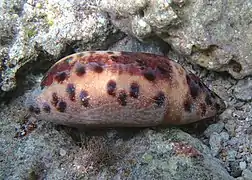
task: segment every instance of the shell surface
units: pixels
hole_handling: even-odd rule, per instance
[[[143,127],[160,125],[165,124],[173,124],[177,125],[190,123],[215,116],[223,112],[225,108],[225,104],[218,95],[209,89],[194,74],[186,72],[184,68],[179,64],[163,56],[153,54],[138,52],[128,52],[86,51],[68,56],[60,60],[51,67],[42,80],[40,88],[34,97],[29,97],[26,104],[30,109],[39,119],[51,121],[60,124],[79,127],[81,125],[89,127]]]

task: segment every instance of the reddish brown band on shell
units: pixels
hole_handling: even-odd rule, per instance
[[[91,53],[89,51],[90,56],[85,56],[80,54],[74,58],[78,58],[78,62],[74,62],[73,57],[67,57],[53,66],[51,68],[48,72],[44,77],[41,83],[41,87],[48,86],[52,84],[59,74],[63,74],[64,78],[60,78],[60,82],[68,78],[67,74],[71,71],[74,66],[76,66],[75,71],[81,75],[85,74],[86,70],[89,68],[95,72],[100,73],[105,69],[103,68],[109,67],[111,71],[115,70],[118,72],[126,72],[132,75],[144,76],[148,80],[153,81],[156,79],[162,79],[166,78],[171,79],[172,73],[172,67],[170,64],[169,59],[163,56],[152,54],[147,53],[131,52],[121,52],[120,56],[107,53],[101,54],[95,52]],[[82,66],[86,64],[87,65],[85,68]]]
[[[47,73],[44,77],[41,82],[41,87],[43,88],[44,86],[48,86],[52,84],[54,80],[55,76],[57,76],[58,73],[62,73],[62,72],[66,73],[70,71],[72,68],[72,67],[69,63],[68,61],[64,61],[58,64],[55,64]]]

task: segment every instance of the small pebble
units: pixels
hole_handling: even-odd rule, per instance
[[[251,180],[252,178],[252,172],[250,170],[246,169],[244,171],[243,169],[242,175],[244,179],[245,180]]]
[[[242,159],[243,161],[242,157],[243,159],[243,155],[241,153],[237,153],[236,158],[237,159]]]
[[[215,132],[210,135],[209,143],[212,153],[213,156],[217,156],[221,150],[222,146],[222,139],[220,135],[217,133]]]
[[[235,134],[235,132],[236,124],[234,120],[228,120],[226,124],[225,123],[225,128],[228,132],[230,135],[234,136]]]
[[[230,163],[230,171],[231,169],[230,175],[236,178],[241,176],[242,172],[242,171],[239,166],[239,162],[235,161],[231,162]]]
[[[229,134],[226,132],[221,132],[220,134],[222,141],[222,147],[226,147],[227,146],[229,142],[228,143],[229,138]]]
[[[222,122],[218,122],[220,123],[214,124],[209,125],[207,129],[204,131],[204,135],[209,138],[212,133],[215,132],[219,133],[223,130],[224,126],[224,123]]]
[[[244,180],[244,178],[242,177],[239,177],[235,178],[235,180]]]
[[[226,132],[221,132],[220,135],[223,141],[228,141],[229,139],[229,134]]]
[[[246,169],[246,165],[247,166],[245,161],[243,161],[239,163],[240,169],[242,170]],[[252,177],[251,176],[251,178],[252,178]]]
[[[251,135],[252,133],[252,126],[250,125],[246,130],[246,134],[247,134]]]
[[[249,154],[246,158],[246,161],[249,162],[252,162],[252,153],[250,156]],[[252,163],[251,163],[251,164],[252,164]]]
[[[227,153],[227,160],[230,161],[235,161],[237,153],[237,151],[233,150],[228,150]]]
[[[61,148],[59,153],[61,157],[62,156],[65,156],[66,155],[66,151],[65,150]]]
[[[228,142],[228,144],[234,147],[238,147],[237,146],[239,142],[239,139],[236,137],[232,137]]]

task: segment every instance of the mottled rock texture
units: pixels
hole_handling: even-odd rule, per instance
[[[36,61],[44,62],[55,61],[66,53],[74,52],[82,48],[86,50],[94,48],[104,48],[107,44],[108,37],[118,32],[111,26],[109,21],[105,14],[97,11],[97,8],[94,1],[71,1],[63,0],[45,1],[41,0],[37,1],[25,1],[19,0],[11,1],[5,0],[7,1],[1,1],[0,8],[0,47],[1,45],[0,52],[1,61],[0,68],[0,89],[3,91],[9,91],[16,87],[16,76],[21,67],[25,68],[27,64]],[[118,35],[114,38],[108,40],[113,41],[121,37]]]
[[[251,77],[247,77],[249,78],[246,78],[242,80],[241,80],[235,85],[233,91],[234,89],[233,93],[234,91],[234,96],[238,99],[242,101],[251,101],[252,99],[252,82]]]
[[[0,179],[26,179],[33,178],[37,179],[41,178],[50,179],[142,179],[169,179],[173,180],[186,179],[204,179],[209,180],[216,179],[233,179],[219,161],[211,155],[210,149],[197,139],[182,131],[175,128],[158,129],[154,130],[148,129],[135,129],[91,130],[80,132],[66,128],[59,127],[44,121],[40,121],[37,128],[32,132],[26,136],[20,139],[13,138],[15,134],[15,128],[22,119],[25,112],[22,107],[24,102],[25,97],[20,95],[20,97],[1,107],[0,115],[3,119],[0,122],[0,141],[2,145],[0,148],[1,161],[0,170]],[[161,54],[168,53],[161,49],[162,43],[152,42],[147,44],[143,44],[133,39],[125,38],[109,48],[115,50],[143,51]],[[39,77],[28,76],[29,81],[39,81]],[[29,96],[31,92],[27,92],[25,96]],[[25,86],[29,86],[28,82]],[[4,156],[7,152],[8,156]]]
[[[80,133],[45,122],[39,122],[37,129],[27,136],[21,139],[12,138],[16,135],[15,129],[23,119],[26,112],[22,109],[25,97],[11,94],[5,98],[11,100],[9,104],[3,103],[1,98],[0,115],[0,179],[98,179],[150,179],[169,179],[233,179],[228,174],[243,179],[250,179],[252,170],[252,118],[251,87],[250,78],[238,81],[187,63],[182,57],[186,57],[190,61],[195,62],[205,67],[219,71],[228,71],[236,78],[241,78],[251,73],[251,5],[250,0],[238,1],[213,1],[199,0],[195,1],[175,0],[171,1],[153,0],[146,1],[140,0],[117,0],[89,1],[79,1],[56,0],[46,1],[2,0],[0,6],[0,89],[10,92],[16,85],[16,79],[21,77],[30,71],[41,73],[56,61],[62,57],[77,51],[107,49],[113,50],[142,51],[167,55],[198,75],[206,84],[226,101],[228,108],[221,116],[218,124],[211,126],[202,134],[193,128],[189,133],[201,140],[196,139],[176,128],[172,129],[154,130],[147,129],[140,131],[131,129],[127,131],[117,130]],[[18,86],[22,89],[31,89],[31,84],[40,83],[41,75],[30,76]],[[128,37],[118,41],[123,35],[114,29],[109,20],[122,31],[135,36],[144,43]],[[220,136],[220,141],[210,140],[213,135]],[[214,158],[212,149],[215,145],[219,145]],[[160,41],[151,41],[152,36],[160,38]],[[198,153],[202,154],[194,157],[189,156]],[[168,48],[168,42],[173,49]]]
[[[238,0],[231,1],[221,0],[217,1],[199,0],[188,1],[186,0],[172,0],[168,1],[160,0],[140,0],[136,1],[126,0],[102,0],[101,5],[102,9],[109,13],[112,21],[118,28],[127,33],[133,35],[142,40],[147,39],[152,36],[157,36],[161,38],[172,46],[174,50],[188,57],[191,62],[196,63],[208,69],[219,71],[228,71],[234,78],[240,78],[252,74],[252,33],[252,4],[250,0],[246,0],[242,1]]]

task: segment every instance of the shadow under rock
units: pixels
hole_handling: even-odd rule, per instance
[[[80,129],[66,126],[62,125],[55,125],[56,130],[61,131],[61,130],[67,133],[77,145],[81,147],[82,146],[88,141],[88,139],[95,137],[102,137],[108,139],[108,133],[112,133],[113,139],[113,140],[122,139],[123,141],[127,141],[147,130],[152,130],[158,132],[164,129],[169,128],[175,128],[180,129],[185,132],[196,138],[200,138],[205,137],[203,133],[207,128],[210,124],[214,124],[219,120],[216,118],[212,119],[208,119],[202,120],[201,121],[190,124],[183,125],[177,126],[170,126],[172,125],[167,126],[145,127],[137,127],[105,128],[90,128]]]

